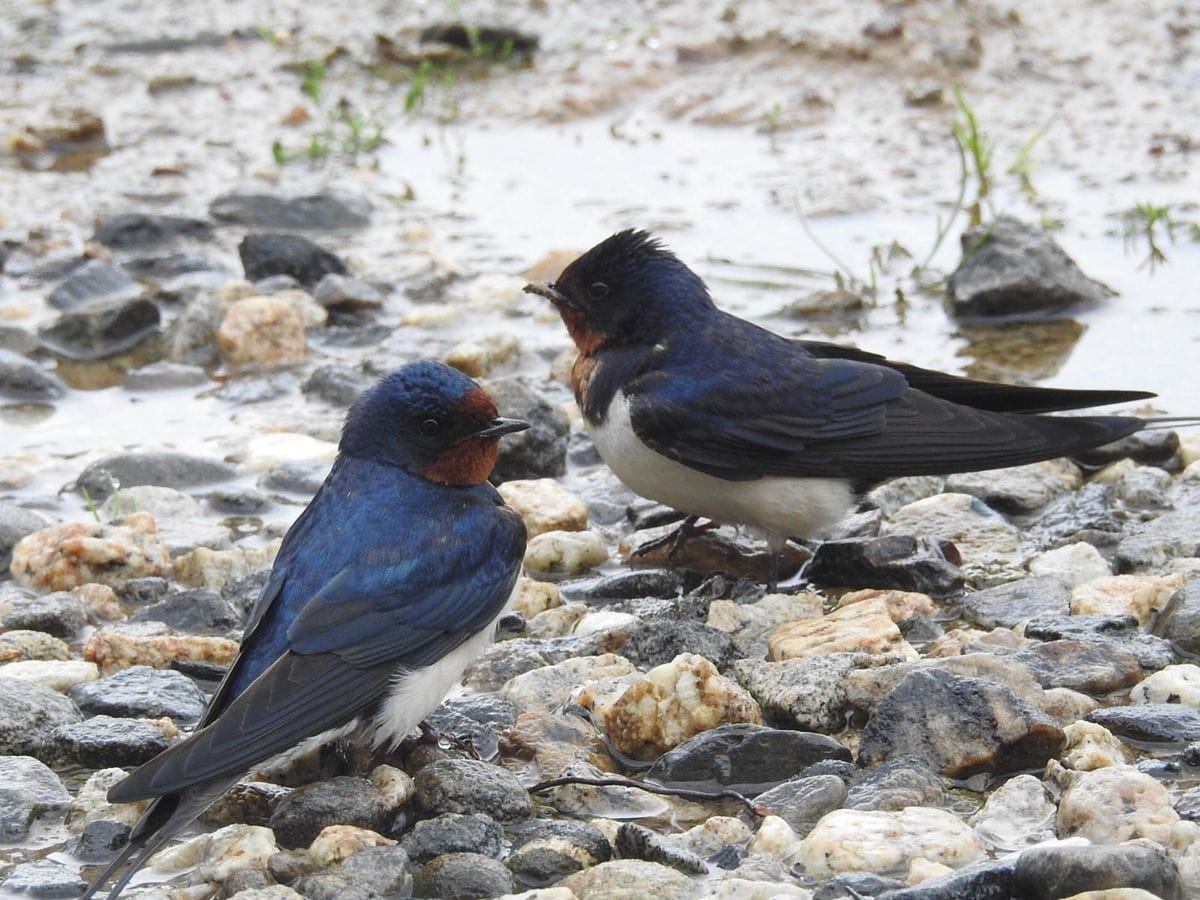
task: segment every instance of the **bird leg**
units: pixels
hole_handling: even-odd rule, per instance
[[[699,516],[687,516],[675,530],[652,540],[638,547],[638,554],[641,556],[654,551],[665,545],[669,547],[666,556],[668,563],[688,539],[701,535],[720,526],[716,521],[710,520],[701,525]]]
[[[788,539],[786,535],[769,534],[767,539],[769,556],[768,571],[768,592],[772,593],[776,591],[778,586],[780,568],[782,553]]]
[[[444,741],[444,748],[460,752],[472,759],[480,760],[479,753],[470,736],[462,736],[447,732],[440,731],[424,719],[417,726],[423,741],[442,747]]]

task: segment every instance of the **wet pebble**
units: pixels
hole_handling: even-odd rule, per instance
[[[190,878],[193,884],[224,884],[239,872],[247,869],[265,871],[269,860],[278,848],[270,829],[240,824],[228,826],[211,833],[200,835],[182,844],[171,846],[159,852],[152,867],[161,870],[169,870],[195,866]]]
[[[885,874],[905,871],[912,860],[919,857],[957,868],[983,857],[984,849],[973,829],[947,810],[915,806],[898,811],[835,810],[823,818],[801,844],[799,858],[809,874],[821,878],[828,878],[840,872],[861,871]]]
[[[208,700],[192,680],[179,672],[142,666],[133,666],[98,681],[76,686],[68,694],[83,712],[98,715],[156,718],[165,716],[183,722],[193,722],[200,718]]]
[[[638,891],[657,900],[687,900],[694,895],[695,885],[690,877],[668,866],[653,862],[621,859],[609,861],[573,874],[560,881],[557,885],[571,891],[580,900],[602,900],[626,895],[631,885],[638,885]]]
[[[78,311],[90,308],[94,309],[106,305],[120,305],[140,298],[144,290],[142,286],[117,266],[98,260],[89,260],[75,270],[47,296],[47,304],[53,308],[65,312]]]
[[[935,596],[943,596],[963,586],[964,576],[960,569],[941,554],[930,549],[928,545],[907,534],[894,534],[880,537],[827,541],[818,546],[806,573],[814,583],[830,587],[874,587],[918,591]]]
[[[139,298],[124,300],[102,300],[90,301],[60,315],[51,323],[38,329],[38,334],[42,345],[53,353],[71,360],[88,361],[106,358],[135,347],[157,332],[161,317],[158,307],[147,298]]]
[[[1063,687],[1089,694],[1100,696],[1138,684],[1143,676],[1142,668],[1133,654],[1117,645],[1071,640],[1035,643],[1016,652],[1012,657],[1030,670],[1044,688]]]
[[[132,830],[131,826],[125,823],[102,819],[98,819],[88,823],[73,844],[69,845],[73,856],[84,862],[108,862],[122,849],[127,845]]]
[[[928,761],[934,769],[950,777],[964,778],[979,772],[1012,772],[1039,767],[1058,753],[1066,740],[1060,727],[1043,713],[999,684],[975,678],[966,678],[935,669],[912,671],[876,707],[864,730],[859,752],[860,764],[872,766],[898,756],[915,755]],[[949,731],[939,724],[950,720],[961,725]]]
[[[529,541],[524,558],[525,570],[535,573],[560,573],[564,575],[580,574],[606,561],[608,557],[607,547],[600,535],[593,531],[570,532],[564,531],[549,531],[538,535]]]
[[[896,811],[911,807],[941,805],[945,799],[945,788],[943,779],[934,771],[925,759],[915,756],[903,756],[884,763],[868,772],[849,787],[844,805],[847,809]]]
[[[348,824],[334,824],[324,827],[307,849],[309,854],[317,865],[327,867],[340,863],[363,850],[394,846],[397,842],[370,829]]]
[[[306,395],[317,397],[333,405],[344,408],[349,407],[360,394],[370,386],[372,382],[358,370],[335,364],[326,364],[316,367],[301,387],[301,391]]]
[[[437,857],[418,869],[414,877],[413,896],[421,898],[440,898],[444,900],[473,900],[480,898],[496,897],[511,893],[514,887],[512,874],[502,863],[489,857],[473,853],[451,853]]]
[[[587,823],[569,820],[535,820],[528,826],[519,826],[519,831],[510,830],[514,848],[505,859],[505,863],[520,883],[532,885],[551,884],[572,873],[612,859],[612,847],[602,831]]]
[[[1169,640],[1185,653],[1194,654],[1200,653],[1200,578],[1193,578],[1173,595],[1153,625],[1153,633]]]
[[[331,273],[324,276],[313,288],[313,299],[326,309],[347,311],[382,308],[384,299],[383,294],[374,286],[360,279],[345,275]]]
[[[728,724],[700,733],[662,756],[646,774],[653,780],[673,786],[704,790],[731,789],[754,796],[801,772],[813,763],[824,760],[850,760],[850,752],[833,738],[815,733],[778,730],[750,724]]]
[[[164,360],[160,360],[126,374],[123,387],[129,391],[150,391],[197,387],[208,384],[209,380],[207,373],[199,366]]]
[[[708,608],[706,625],[729,634],[739,659],[758,659],[766,656],[768,635],[777,626],[787,622],[816,618],[823,614],[823,599],[818,595],[806,592],[799,594],[768,594],[752,603],[742,603],[727,599],[714,600]]]
[[[728,723],[761,723],[762,717],[755,701],[736,683],[724,678],[709,660],[694,654],[682,654],[670,662],[654,668],[624,690],[616,701],[600,713],[609,739],[623,754],[639,759],[652,759],[697,735],[694,740],[703,740],[706,736],[718,742]],[[720,743],[708,743],[706,748],[692,751],[703,757],[708,756]]]
[[[414,863],[421,864],[445,853],[468,852],[499,858],[503,855],[505,848],[504,832],[500,824],[483,813],[465,814],[449,812],[416,823],[411,831],[404,836],[400,844]]]
[[[1134,616],[1079,615],[1061,616],[1043,613],[1025,622],[1024,633],[1026,637],[1041,640],[1074,640],[1111,643],[1131,653],[1145,670],[1158,670],[1177,661],[1177,657],[1168,640],[1141,631]]]
[[[1110,293],[1103,285],[1086,277],[1042,227],[1026,224],[1009,216],[1001,216],[993,222],[966,231],[961,238],[964,258],[947,283],[948,301],[955,315],[962,317],[992,317],[1063,311],[1079,304],[1098,303]]]
[[[98,222],[92,239],[114,249],[128,249],[153,247],[178,238],[206,240],[212,237],[213,231],[211,224],[199,219],[140,212],[130,212],[111,215]]]
[[[274,811],[280,802],[291,793],[292,789],[284,786],[263,781],[241,781],[229,789],[201,814],[200,821],[209,827],[218,828],[233,824],[243,824],[267,826]]]
[[[215,635],[238,637],[243,623],[244,613],[215,591],[199,588],[170,594],[158,601],[134,612],[129,618],[129,622],[157,621],[180,633],[198,635]]]
[[[66,692],[73,686],[95,681],[98,677],[98,669],[95,664],[81,660],[48,661],[36,660],[27,660],[0,665],[0,678],[10,678],[29,682],[61,692]]]
[[[969,820],[987,848],[1008,852],[1030,846],[1054,838],[1055,804],[1049,799],[1046,789],[1037,777],[1024,773],[1008,780],[989,795],[985,805]]]
[[[767,720],[804,730],[834,733],[843,727],[850,704],[846,688],[846,675],[859,666],[871,664],[872,658],[866,654],[832,653],[802,659],[779,662],[768,662],[757,659],[740,659],[733,663],[732,673],[760,705]]]
[[[946,480],[945,491],[972,495],[979,498],[997,511],[1008,514],[1031,512],[1043,506],[1056,497],[1078,489],[1083,482],[1079,468],[1067,459],[1057,459],[1010,468],[950,475]]]
[[[351,825],[379,832],[386,828],[392,811],[383,797],[370,782],[364,779],[345,776],[300,786],[282,799],[272,812],[269,825],[280,845],[291,848],[306,846],[312,843],[327,825]]]
[[[7,891],[16,894],[42,898],[77,898],[88,885],[73,868],[48,858],[27,862],[19,863],[9,870],[1,886]]]
[[[673,845],[651,830],[633,823],[625,823],[618,828],[615,843],[615,848],[622,859],[638,859],[661,864],[691,875],[707,874],[708,868],[704,861],[697,855],[685,849]]]
[[[105,499],[119,488],[128,488],[139,485],[155,485],[177,489],[195,487],[230,480],[237,476],[237,468],[219,460],[170,451],[144,451],[123,453],[103,458],[87,466],[76,479],[75,490],[82,492],[84,488],[96,503]]]
[[[29,756],[0,756],[0,838],[6,843],[24,840],[35,817],[66,812],[71,798],[57,775],[41,761]]]
[[[168,747],[168,737],[162,725],[144,720],[98,715],[76,723],[60,725],[52,734],[47,752],[56,765],[101,768],[114,766],[135,767],[148,761]],[[179,733],[177,729],[169,728],[175,736]]]
[[[780,625],[772,632],[767,641],[769,656],[772,661],[778,661],[837,653],[860,652],[874,654],[893,653],[903,658],[917,659],[917,653],[904,639],[889,612],[886,601],[881,596],[837,609],[819,618]]]
[[[550,531],[584,531],[587,527],[587,508],[578,497],[551,478],[505,480],[498,489],[503,500],[523,518],[529,539]]]
[[[1138,741],[1158,742],[1191,741],[1200,740],[1200,710],[1174,703],[1145,703],[1140,705],[1111,707],[1095,710],[1087,715],[1088,721],[1102,725],[1116,735]]]
[[[952,542],[962,560],[961,567],[967,576],[986,584],[1008,579],[1009,569],[1015,567],[1015,555],[1019,546],[1020,530],[1003,516],[981,500],[968,494],[942,493],[910,504],[900,509],[881,526],[881,535],[901,534],[935,542]]]
[[[1131,893],[1139,888],[1163,900],[1181,900],[1185,893],[1176,864],[1160,848],[1133,844],[1090,846],[1059,844],[1026,850],[1016,860],[1012,887],[1015,894],[1037,900],[1082,895],[1088,891],[1108,891],[1119,888]]]
[[[1182,557],[1200,557],[1200,517],[1191,510],[1179,510],[1164,514],[1145,522],[1133,524],[1124,531],[1116,550],[1115,559],[1118,571],[1129,572],[1161,568],[1170,560]]]
[[[62,397],[65,393],[65,387],[57,377],[32,360],[9,350],[0,348],[0,397],[21,402],[49,403]]]
[[[1079,542],[1044,552],[1030,559],[1029,570],[1035,576],[1051,576],[1058,577],[1073,587],[1112,575],[1111,565],[1091,543]]]
[[[337,256],[299,235],[267,233],[247,235],[239,245],[239,252],[246,278],[253,283],[273,275],[289,275],[306,288],[312,289],[323,277],[331,273],[344,275],[349,274],[345,265]]]
[[[85,659],[94,662],[106,673],[134,665],[148,665],[158,669],[182,662],[204,663],[220,666],[230,666],[238,651],[238,643],[228,638],[169,634],[161,623],[142,623],[138,625],[123,626],[123,630],[107,628],[96,631],[89,639],[84,651]]]
[[[1070,611],[1072,615],[1095,615],[1134,616],[1142,626],[1147,624],[1156,612],[1164,608],[1175,592],[1184,584],[1186,579],[1180,573],[1162,576],[1150,575],[1117,575],[1094,580],[1075,587],[1071,594]]]
[[[475,760],[439,760],[423,768],[415,775],[415,800],[418,806],[431,813],[453,812],[464,813],[481,812],[503,823],[518,821],[528,817],[533,810],[529,795],[515,775],[500,767]]]
[[[1067,738],[1067,742],[1058,760],[1065,768],[1080,771],[1088,771],[1114,765],[1123,765],[1130,762],[1127,751],[1121,741],[1106,728],[1093,722],[1079,721],[1066,726],[1064,732]]]
[[[219,195],[210,204],[208,213],[221,222],[261,228],[300,230],[325,230],[359,228],[370,224],[371,204],[364,198],[340,192],[327,191],[309,195],[295,196],[232,192]]]
[[[807,835],[821,818],[827,813],[842,806],[847,796],[847,786],[843,779],[833,774],[807,775],[802,773],[770,788],[757,796],[756,805],[781,818],[801,837]]]
[[[130,578],[164,574],[170,571],[170,560],[167,548],[158,534],[155,520],[146,513],[135,513],[125,518],[125,525],[104,525],[94,522],[82,522],[51,526],[26,536],[14,548],[10,570],[13,577],[20,584],[42,590],[63,591],[91,582],[113,585]]]
[[[1152,674],[1132,688],[1129,701],[1133,704],[1162,703],[1177,703],[1193,708],[1200,708],[1200,666],[1190,663],[1171,666]]]
[[[303,322],[293,305],[276,297],[251,297],[232,304],[225,313],[217,330],[217,336],[224,358],[233,365],[279,365],[299,362],[304,359],[307,349]]]
[[[80,722],[83,717],[71,699],[46,687],[14,679],[0,678],[0,755],[44,757],[54,741],[57,728]]]
[[[619,678],[637,672],[628,660],[615,654],[604,654],[599,656],[583,656],[571,658],[552,665],[545,665],[545,657],[530,660],[536,667],[510,678],[499,690],[499,696],[522,711],[550,713],[563,704],[578,685],[605,678]],[[502,651],[508,649],[501,645]]]
[[[1033,616],[1045,613],[1064,615],[1068,614],[1071,591],[1068,582],[1055,575],[1027,577],[1005,584],[967,593],[959,601],[964,618],[985,628],[1014,627]]]
[[[77,633],[87,622],[86,610],[82,601],[74,594],[64,590],[57,590],[49,594],[35,596],[9,595],[0,605],[0,626],[6,629],[36,631],[69,640],[74,638]],[[19,554],[14,565],[24,565],[25,555]],[[36,585],[36,580],[32,572],[28,577]]]

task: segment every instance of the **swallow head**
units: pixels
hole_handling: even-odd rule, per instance
[[[587,356],[609,345],[653,343],[694,310],[713,306],[704,283],[654,236],[645,231],[630,229],[610,236],[570,263],[552,284],[528,284],[524,290],[547,298],[554,304],[581,353]]]
[[[484,389],[461,372],[434,360],[419,360],[390,373],[358,399],[349,411],[339,447],[342,454],[397,466],[439,484],[456,485],[478,484],[488,479],[496,463],[500,436],[529,428],[527,422],[499,417],[495,401]]]

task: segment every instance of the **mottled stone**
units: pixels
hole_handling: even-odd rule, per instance
[[[73,639],[78,631],[86,624],[86,611],[78,596],[66,591],[55,591],[54,593],[37,596],[26,596],[14,593],[0,601],[0,627],[17,630],[43,632],[59,638]]]
[[[422,808],[430,812],[484,813],[501,822],[512,822],[526,818],[533,812],[530,797],[515,775],[500,767],[475,760],[439,760],[421,769],[415,776],[415,801]]]
[[[909,534],[890,534],[875,538],[826,541],[818,547],[806,572],[815,584],[831,587],[874,587],[918,591],[941,597],[960,588],[965,578],[959,567],[947,560],[943,554]]]
[[[88,884],[70,867],[48,858],[44,858],[18,864],[9,869],[1,885],[9,895],[31,896],[41,898],[74,898],[79,896]]]
[[[1013,772],[1041,766],[1060,750],[1065,740],[1061,728],[1039,710],[1000,685],[933,669],[912,672],[878,704],[864,730],[859,752],[860,764],[875,765],[897,756],[912,754],[928,760],[937,770],[950,777],[964,778],[979,772]]]
[[[1093,722],[1079,721],[1065,727],[1064,731],[1067,741],[1058,760],[1065,768],[1078,771],[1088,771],[1109,766],[1126,764],[1131,761],[1123,743],[1106,728]]]
[[[1028,565],[1030,572],[1035,576],[1053,576],[1061,579],[1072,587],[1097,579],[1104,578],[1112,575],[1111,564],[1101,554],[1094,545],[1083,542],[1077,542],[1041,553],[1031,559]]]
[[[70,803],[70,796],[56,774],[42,762],[29,756],[0,756],[0,843],[11,843],[25,838],[35,817],[56,813],[65,813]]]
[[[1176,864],[1160,848],[1133,844],[1110,846],[1083,846],[1059,844],[1026,850],[1017,858],[1012,888],[1015,896],[1027,897],[1031,900],[1051,900],[1062,897],[1084,898],[1090,895],[1085,892],[1100,891],[1093,900],[1135,900],[1140,889],[1162,900],[1182,900],[1185,894]]]
[[[946,479],[945,491],[972,495],[981,499],[995,510],[1009,514],[1030,512],[1043,506],[1057,496],[1078,489],[1083,482],[1079,468],[1069,460],[1056,459],[1003,469],[953,474]]]
[[[805,620],[780,625],[770,635],[767,642],[770,660],[777,661],[838,653],[895,653],[915,660],[918,654],[904,639],[890,614],[885,599],[877,597],[843,607],[816,619]]]
[[[23,630],[10,630],[0,634],[0,663],[30,660],[68,660],[71,651],[65,642],[53,636],[39,631]]]
[[[558,885],[571,890],[579,900],[633,900],[638,897],[653,897],[657,900],[688,900],[695,895],[695,885],[690,877],[667,866],[641,860],[612,860],[565,877]]]
[[[1085,583],[1076,587],[1071,594],[1070,611],[1072,615],[1133,615],[1142,626],[1149,622],[1154,613],[1164,608],[1175,592],[1185,584],[1183,575],[1173,574],[1164,576],[1148,575],[1124,575],[1110,576]]]
[[[317,864],[324,867],[335,865],[364,850],[392,846],[396,842],[370,829],[344,824],[334,824],[324,827],[309,846],[307,850]]]
[[[820,617],[823,613],[823,598],[816,594],[804,592],[799,594],[768,594],[753,603],[741,603],[727,599],[717,599],[709,605],[706,624],[710,627],[730,634],[741,658],[765,658],[767,636],[778,624]]]
[[[1135,685],[1143,678],[1142,668],[1133,654],[1117,645],[1073,640],[1038,643],[1020,649],[1011,657],[1028,668],[1044,688],[1063,687],[1093,695],[1103,695]]]
[[[191,878],[196,883],[208,883],[223,884],[241,870],[250,869],[265,871],[270,858],[277,850],[275,839],[270,829],[257,826],[231,825],[209,834],[203,834],[179,845],[171,846],[159,852],[149,867],[160,872],[195,866]]]
[[[847,809],[897,811],[912,807],[942,805],[947,797],[943,779],[931,769],[928,762],[918,757],[904,756],[889,761],[868,772],[865,777],[850,786],[843,806]]]
[[[1069,612],[1070,586],[1066,581],[1055,575],[1030,577],[978,591],[966,593],[960,601],[963,616],[968,620],[985,628],[1014,627],[1033,616],[1045,613],[1064,615]]]
[[[1180,818],[1173,808],[1169,792],[1160,782],[1132,767],[1116,765],[1073,774],[1059,801],[1057,827],[1059,837],[1079,836],[1100,844],[1118,843],[1138,838],[1148,838],[1164,846],[1169,845],[1172,827]]]
[[[836,810],[825,816],[801,843],[799,858],[808,873],[819,878],[828,878],[840,872],[861,871],[882,873],[906,871],[912,860],[919,856],[957,869],[984,856],[984,849],[976,833],[954,814],[944,810],[917,806],[895,812],[851,810]]]
[[[584,531],[587,527],[587,508],[579,497],[564,488],[552,478],[509,480],[499,485],[499,492],[506,503],[522,516],[529,538],[551,531]]]
[[[303,322],[293,306],[285,301],[272,297],[252,297],[233,303],[225,313],[217,332],[217,337],[226,360],[234,365],[274,365],[294,363],[302,361],[307,351]]]
[[[489,816],[478,813],[467,815],[459,813],[449,812],[416,823],[411,831],[403,837],[401,845],[414,863],[421,864],[445,853],[468,852],[499,858],[504,854],[504,832],[500,824]]]
[[[547,573],[578,574],[602,563],[608,559],[607,548],[602,538],[593,531],[572,532],[560,531],[550,531],[538,535],[529,541],[524,558],[526,570],[537,573]]]
[[[135,513],[126,517],[126,525],[104,525],[94,522],[82,522],[51,526],[26,536],[14,548],[10,569],[15,581],[39,590],[66,590],[91,582],[113,585],[132,578],[163,574],[171,570],[168,550],[159,537],[154,519],[145,513]]]
[[[532,712],[550,712],[559,707],[579,684],[599,679],[626,676],[636,671],[626,658],[613,654],[605,654],[600,656],[572,658],[551,666],[543,666],[513,677],[499,691],[500,697],[512,703],[519,709]]]
[[[604,833],[592,825],[571,820],[539,819],[517,832],[509,831],[515,846],[504,862],[522,884],[547,884],[555,882],[570,874],[610,860],[612,856],[612,848]]]
[[[80,766],[88,768],[121,767],[135,767],[148,761],[169,747],[167,730],[178,736],[178,731],[155,722],[102,715],[89,718],[83,721],[59,726],[51,736],[46,754],[57,766]]]
[[[271,815],[270,826],[280,844],[290,848],[310,845],[326,827],[332,825],[350,825],[378,832],[387,827],[390,808],[380,793],[365,779],[340,776],[327,781],[317,782],[299,787],[281,800]]]
[[[56,728],[81,721],[82,717],[74,703],[66,697],[48,688],[15,679],[0,679],[0,755],[44,757],[52,744]]]
[[[414,897],[435,898],[442,900],[476,900],[480,898],[497,897],[512,892],[514,885],[511,872],[499,861],[475,853],[449,853],[436,858],[417,871],[414,879],[413,892]]]
[[[1200,710],[1174,703],[1146,703],[1141,705],[1112,707],[1095,710],[1087,715],[1088,721],[1100,724],[1119,736],[1138,741],[1169,743],[1200,740]]]
[[[1183,652],[1191,654],[1200,654],[1200,578],[1193,578],[1172,596],[1152,627],[1154,634],[1170,640]]]
[[[134,665],[144,665],[162,669],[179,662],[198,662],[224,666],[231,665],[239,650],[238,642],[225,638],[206,636],[175,635],[158,632],[131,633],[107,629],[103,629],[93,633],[84,650],[84,658],[97,664],[105,674]]]
[[[970,820],[978,836],[989,849],[1005,852],[1017,850],[1054,838],[1055,805],[1050,799],[1041,781],[1035,776],[1023,774],[1007,780],[989,795],[985,804]]]
[[[834,732],[843,728],[849,707],[846,678],[851,671],[883,659],[865,654],[837,653],[775,663],[752,659],[737,660],[732,667],[733,674],[759,704],[767,721],[784,726],[819,732]]]
[[[1159,703],[1179,703],[1192,708],[1200,708],[1200,666],[1189,663],[1170,666],[1152,674],[1134,686],[1130,693],[1130,701],[1134,704]],[[4,674],[4,669],[0,667],[0,675]]]
[[[756,802],[758,806],[783,819],[801,837],[806,836],[824,815],[841,806],[846,799],[847,787],[842,779],[833,774],[809,775],[800,774],[757,795]]]

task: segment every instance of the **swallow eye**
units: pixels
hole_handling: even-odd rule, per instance
[[[422,421],[419,426],[420,433],[428,437],[435,437],[441,432],[441,424],[437,419],[429,418]]]
[[[589,297],[594,300],[600,300],[604,298],[608,295],[610,290],[608,285],[603,282],[593,282],[590,286],[588,290]]]

